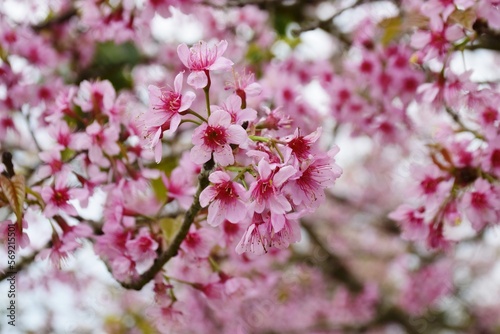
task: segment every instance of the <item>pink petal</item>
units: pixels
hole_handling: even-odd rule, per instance
[[[262,88],[260,84],[254,82],[246,87],[244,90],[248,97],[249,96],[257,96],[262,92]]]
[[[223,145],[220,149],[214,152],[214,160],[222,166],[226,166],[230,165],[234,163],[234,158],[231,147],[228,145]]]
[[[232,223],[237,223],[243,220],[246,216],[247,208],[245,204],[240,201],[236,200],[233,204],[227,207],[226,215],[226,219]]]
[[[221,205],[220,201],[216,200],[211,203],[208,210],[208,214],[207,221],[209,225],[214,226],[214,227],[219,225],[224,221],[225,213],[225,207]]]
[[[248,139],[248,135],[246,131],[241,126],[237,125],[232,125],[227,129],[228,137],[228,141],[233,144],[242,144]]]
[[[217,192],[213,186],[209,186],[200,193],[200,199],[199,197],[200,205],[203,207],[205,207],[216,197],[217,193]]]
[[[188,62],[190,53],[190,51],[186,44],[182,43],[184,44],[179,45],[177,49],[177,53],[179,58],[184,65],[185,66],[188,68],[189,68]]]
[[[187,82],[188,84],[196,89],[200,89],[206,87],[208,83],[208,80],[206,74],[202,71],[192,71],[188,77]]]
[[[223,71],[229,71],[234,63],[230,60],[224,57],[219,57],[214,63],[208,67],[209,70],[216,71],[218,70]]]
[[[194,145],[202,145],[204,142],[204,138],[203,140],[204,134],[207,128],[207,124],[205,123],[203,123],[203,124],[196,128],[193,133],[192,137],[192,141]]]
[[[286,166],[282,168],[275,174],[275,175],[273,179],[274,185],[277,187],[279,187],[297,172],[295,168],[291,166]]]
[[[181,116],[178,114],[176,114],[171,118],[170,123],[170,127],[167,131],[168,134],[170,135],[174,133],[178,128],[182,119],[181,120]]]
[[[202,147],[198,145],[196,145],[191,149],[190,154],[191,161],[197,164],[202,164],[210,160],[211,156],[211,152],[208,151],[204,149],[202,149]]]
[[[270,176],[271,172],[271,169],[269,164],[266,160],[262,159],[259,163],[257,167],[258,172],[261,178],[262,179],[266,179]]]
[[[161,161],[162,157],[162,143],[158,141],[154,147],[154,152],[155,162],[158,163]]]
[[[231,180],[231,177],[226,172],[220,171],[216,171],[209,175],[209,181],[213,183],[221,183],[226,182]]]
[[[271,223],[273,227],[274,232],[276,233],[282,230],[285,224],[285,215],[283,214],[278,214],[271,212]]]
[[[183,75],[184,71],[182,71],[175,77],[174,82],[174,87],[175,93],[179,94],[181,92],[183,81]]]
[[[221,40],[215,47],[216,47],[216,57],[218,58],[226,51],[228,44],[229,43],[225,40]]]
[[[196,96],[193,92],[189,91],[182,95],[181,105],[179,109],[179,111],[184,111],[190,108],[193,101],[195,100]]]
[[[214,111],[211,115],[208,120],[208,124],[214,126],[219,125],[225,127],[229,126],[231,122],[231,116],[225,111],[221,109]]]

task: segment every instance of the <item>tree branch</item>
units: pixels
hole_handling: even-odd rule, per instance
[[[363,290],[363,285],[351,272],[338,256],[330,251],[317,234],[313,229],[309,223],[303,221],[302,224],[303,229],[305,230],[312,242],[319,247],[324,254],[326,254],[327,260],[327,265],[322,268],[328,275],[344,283],[349,290],[354,293],[358,293]]]
[[[182,224],[177,234],[165,252],[162,253],[154,262],[152,266],[135,280],[128,282],[119,282],[125,289],[141,290],[147,283],[153,279],[156,275],[169,260],[178,254],[178,251],[182,243],[189,231],[190,227],[201,208],[199,201],[200,194],[209,184],[208,177],[214,165],[213,159],[205,164],[198,178],[199,182],[198,188],[191,206],[186,213]]]

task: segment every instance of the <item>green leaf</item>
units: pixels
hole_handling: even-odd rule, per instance
[[[105,42],[97,45],[92,64],[85,71],[79,79],[79,80],[100,78],[102,80],[109,80],[117,91],[126,88],[132,88],[132,84],[131,69],[143,60],[143,57],[133,42],[128,42],[121,44],[116,44],[112,42]]]
[[[379,23],[379,25],[383,30],[383,34],[381,38],[381,42],[385,45],[387,45],[392,41],[399,36],[402,31],[402,25],[403,21],[401,17],[397,16],[397,17],[386,18]]]
[[[63,161],[67,161],[72,158],[75,152],[72,150],[68,148],[65,148],[61,153],[62,162]]]
[[[170,218],[166,217],[168,218],[163,218],[158,221],[158,222],[163,233],[163,236],[169,245],[170,244],[176,235],[178,231],[179,231],[182,224],[182,220],[181,217],[174,218]]]
[[[157,178],[150,181],[154,192],[159,202],[164,203],[167,199],[168,190],[166,188],[161,178]]]

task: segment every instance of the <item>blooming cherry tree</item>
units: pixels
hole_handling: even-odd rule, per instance
[[[499,49],[500,11],[497,0],[420,1],[267,1],[251,0],[43,1],[22,0],[0,3],[0,237],[3,243],[0,270],[1,285],[16,276],[17,324],[0,324],[8,332],[95,333],[342,333],[346,332],[437,333],[495,333],[499,327],[498,224],[500,220],[500,76],[494,64]],[[71,305],[55,305],[53,292],[66,294],[57,300]]]

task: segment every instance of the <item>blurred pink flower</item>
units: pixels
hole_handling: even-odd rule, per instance
[[[208,71],[222,70],[225,71],[230,70],[233,63],[232,61],[222,56],[226,49],[228,44],[224,39],[215,45],[209,45],[205,42],[201,41],[190,48],[188,48],[186,44],[179,45],[177,52],[179,57],[182,62],[191,72],[187,80],[188,84],[197,89],[206,87],[209,82],[208,79]]]

